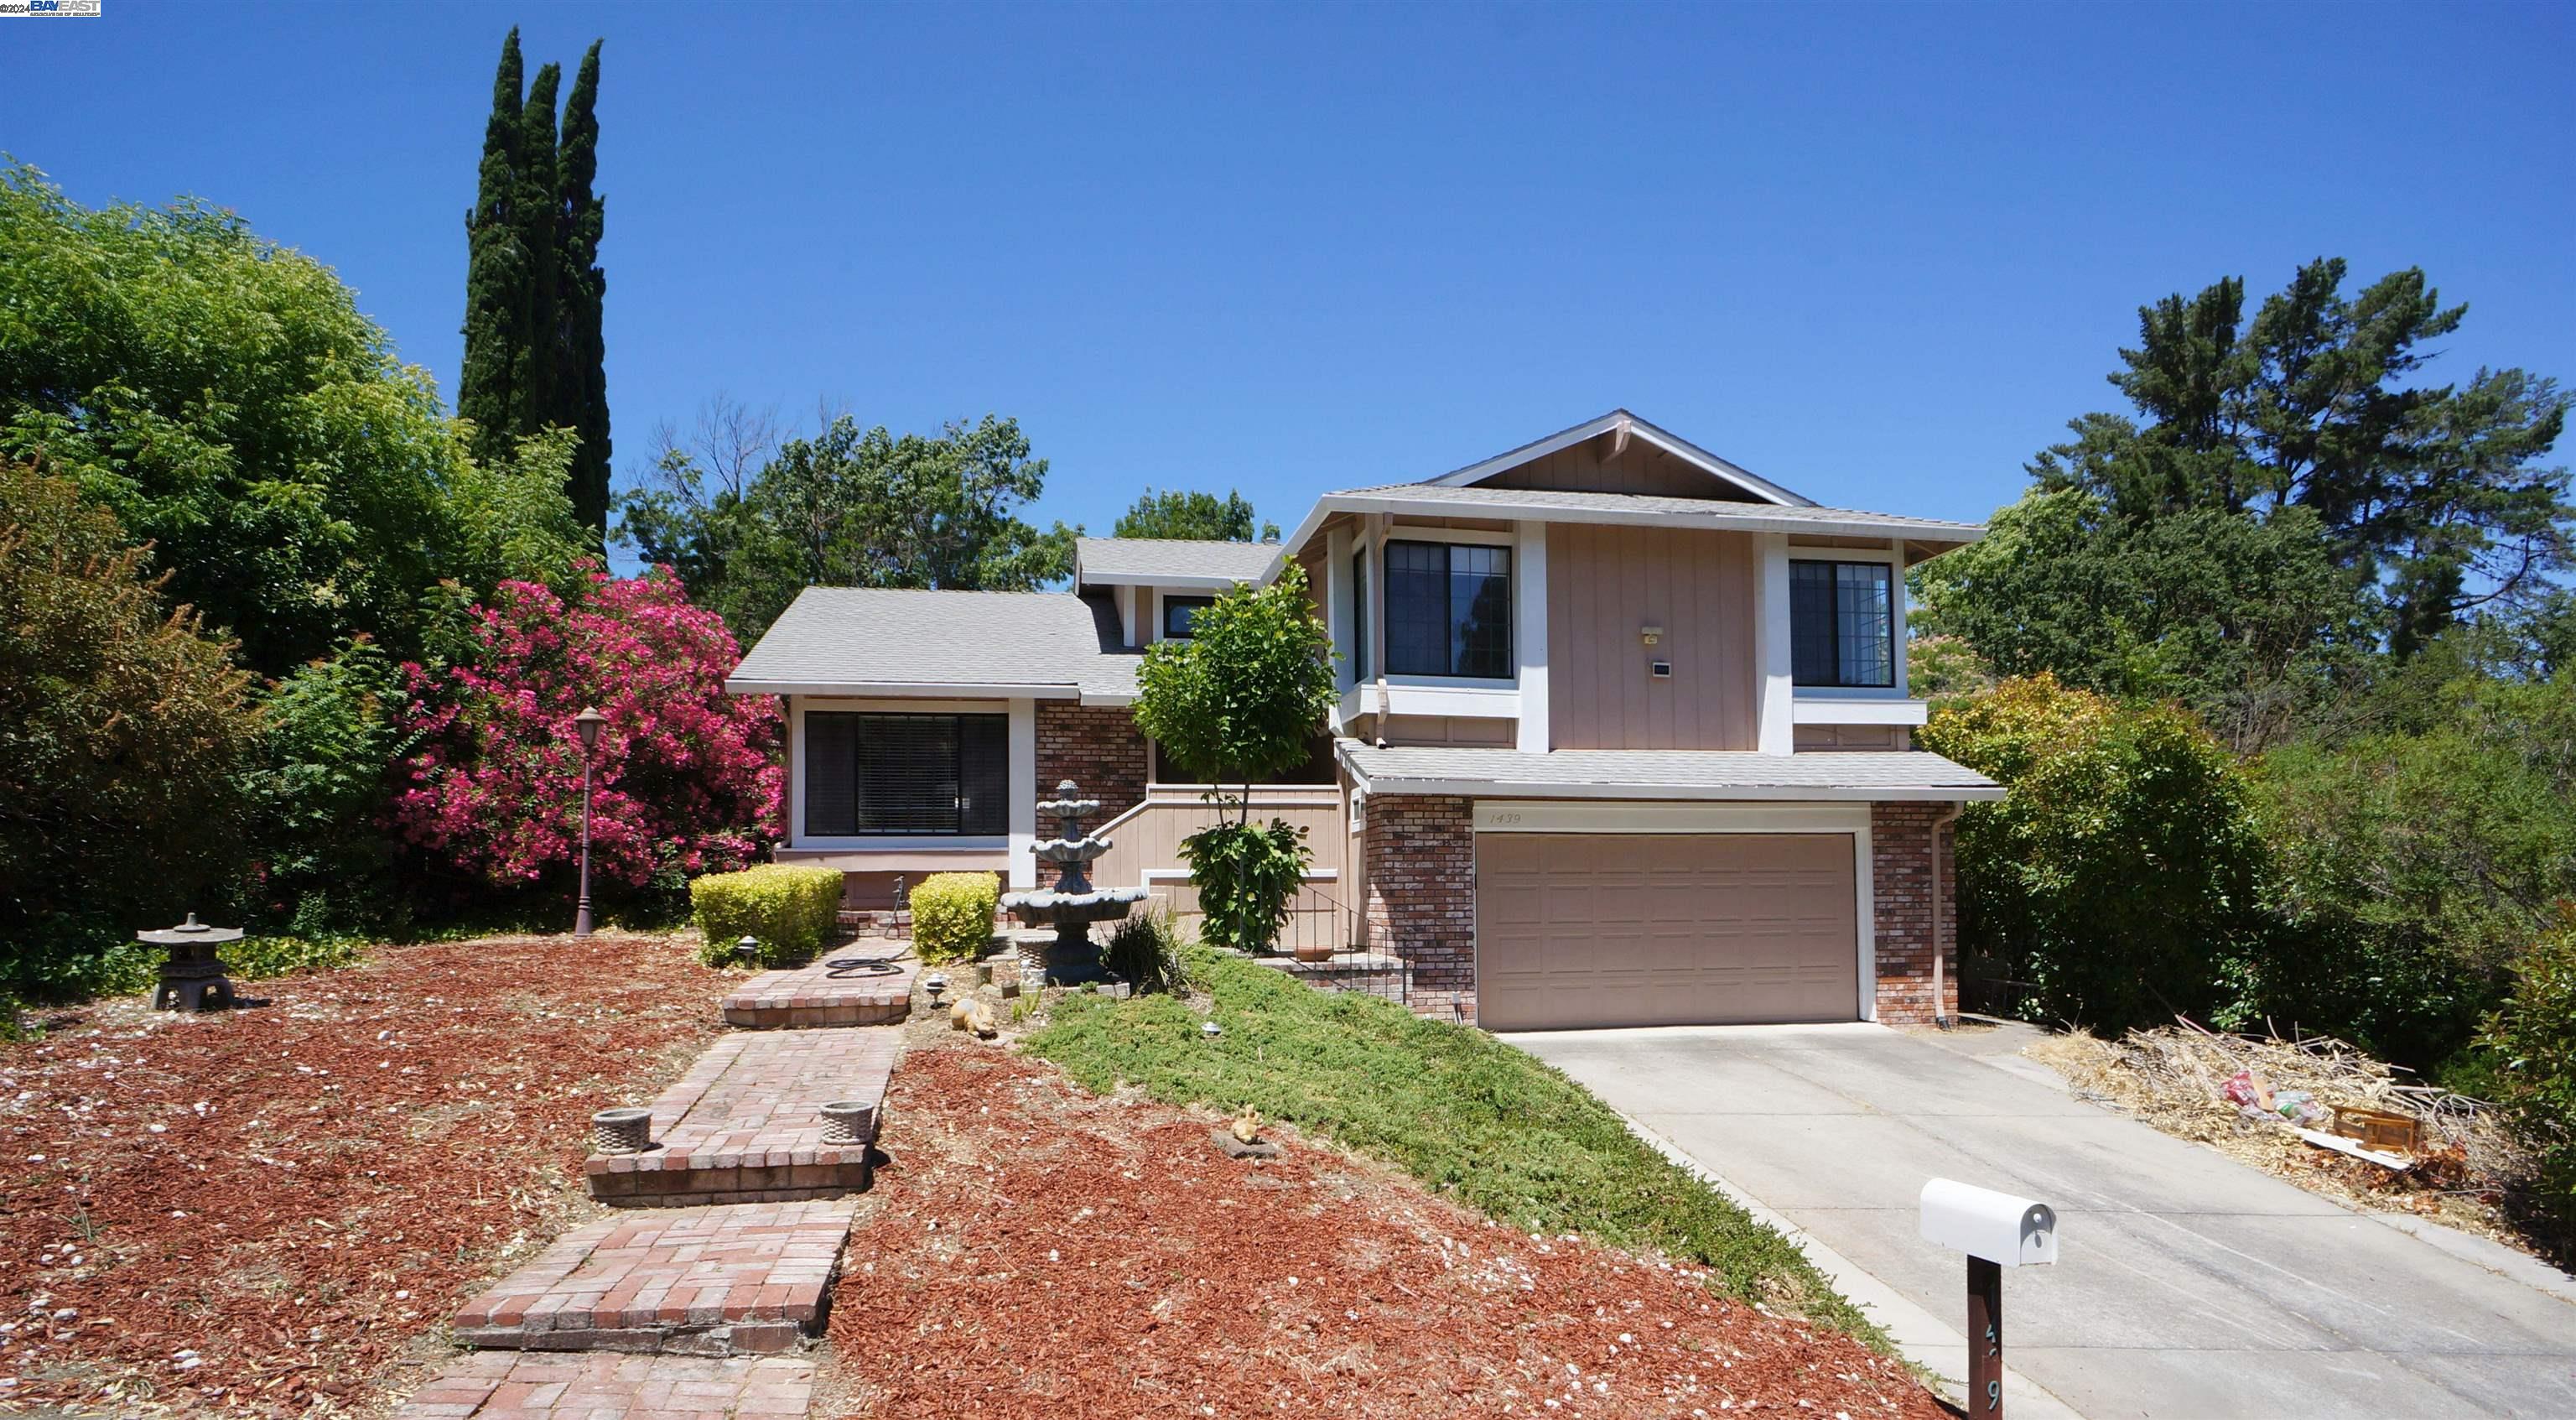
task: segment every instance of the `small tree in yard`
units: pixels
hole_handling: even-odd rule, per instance
[[[1276,819],[1261,828],[1250,824],[1249,792],[1253,783],[1304,761],[1332,702],[1334,680],[1329,635],[1309,600],[1303,570],[1292,560],[1277,580],[1265,588],[1236,587],[1197,614],[1188,639],[1162,641],[1149,648],[1140,672],[1135,717],[1138,726],[1181,769],[1213,787],[1208,801],[1235,814],[1183,841],[1203,916],[1202,935],[1217,946],[1260,951],[1275,942],[1311,855],[1302,831]],[[1241,786],[1241,795],[1228,796],[1228,785]]]

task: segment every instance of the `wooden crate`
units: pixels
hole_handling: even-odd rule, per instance
[[[2334,1111],[2333,1133],[2355,1139],[2371,1149],[2403,1153],[2415,1153],[2421,1146],[2421,1127],[2419,1121],[2407,1115],[2367,1107],[2337,1106]]]

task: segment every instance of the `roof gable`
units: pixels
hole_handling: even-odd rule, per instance
[[[1639,494],[1762,503],[1778,506],[1815,506],[1813,500],[1758,476],[1621,409],[1426,482],[1429,486],[1460,487],[1484,485],[1582,492]]]

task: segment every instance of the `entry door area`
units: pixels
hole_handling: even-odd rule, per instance
[[[1854,840],[1851,834],[1557,834],[1481,833],[1476,836],[1478,1024],[1495,1031],[1613,1026],[1853,1020],[1859,1016]]]

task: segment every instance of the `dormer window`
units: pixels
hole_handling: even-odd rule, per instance
[[[1385,547],[1387,668],[1390,674],[1507,680],[1514,676],[1509,548],[1467,543],[1391,541]]]
[[[1192,626],[1197,613],[1213,605],[1215,598],[1207,596],[1167,596],[1162,597],[1162,636],[1166,639],[1189,639],[1192,635]]]
[[[1894,613],[1892,569],[1889,563],[1792,560],[1789,564],[1793,684],[1800,686],[1844,688],[1891,688],[1894,683]]]

